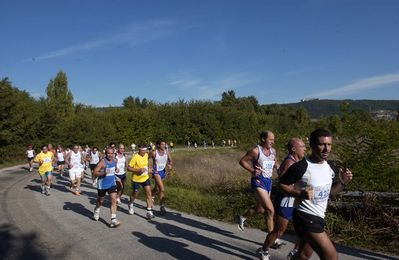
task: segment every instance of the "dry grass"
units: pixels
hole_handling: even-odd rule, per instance
[[[176,175],[172,177],[178,178],[180,182],[188,186],[192,186],[197,188],[206,190],[216,188],[221,188],[225,189],[229,187],[237,187],[238,183],[242,188],[241,184],[248,186],[249,175],[238,163],[243,154],[241,151],[231,150],[224,150],[222,151],[198,151],[186,152],[174,155],[174,171]]]

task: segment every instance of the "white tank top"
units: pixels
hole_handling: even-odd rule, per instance
[[[165,169],[167,163],[168,157],[167,152],[166,154],[166,150],[163,155],[160,155],[158,152],[158,150],[156,150],[156,154],[155,159],[156,169],[157,171],[161,171]]]
[[[118,170],[119,168],[119,172],[114,174],[118,175],[122,175],[125,174],[125,168],[126,158],[124,154],[123,153],[121,158],[120,155],[122,154],[117,154],[116,156],[117,166]]]
[[[270,149],[270,154],[271,155],[267,156],[263,153],[263,149],[262,147],[258,145],[259,154],[258,159],[256,162],[261,168],[263,177],[270,178],[272,177],[273,168],[275,163],[275,154],[274,154],[272,149]]]
[[[29,158],[33,158],[34,156],[34,150],[27,150],[27,157]]]
[[[80,152],[76,153],[73,151],[71,152],[70,161],[70,166],[75,169],[81,167],[81,154]]]
[[[90,155],[91,155],[90,164],[97,164],[99,161],[99,155],[98,151],[95,153],[91,152]]]
[[[59,162],[63,162],[64,160],[64,156],[63,152],[58,151],[57,154],[57,159]]]

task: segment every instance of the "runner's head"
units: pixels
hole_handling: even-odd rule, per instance
[[[331,151],[332,145],[332,136],[330,132],[328,130],[324,129],[315,129],[311,134],[309,139],[311,150],[312,148],[312,155],[315,159],[320,160],[326,160],[328,157]]]
[[[124,152],[124,145],[123,144],[119,144],[118,148],[118,152],[119,154],[123,154]]]
[[[78,153],[79,151],[79,146],[78,145],[74,145],[73,147],[73,151],[74,153]]]
[[[265,131],[260,134],[260,140],[262,145],[267,146],[265,147],[269,149],[273,146],[275,139],[273,132],[269,131]]]
[[[48,150],[52,150],[53,148],[52,144],[50,143],[47,145],[48,149]]]
[[[108,149],[107,147],[105,151],[106,155],[106,159],[110,161],[113,159],[114,155],[114,148],[110,147],[108,147]]]
[[[164,151],[166,148],[166,142],[162,139],[161,139],[157,141],[156,144],[157,148],[162,151]]]
[[[293,138],[291,139],[290,139],[287,145],[287,149],[289,154],[293,156],[296,160],[300,160],[301,159],[305,156],[306,150],[306,146],[302,140],[303,139],[297,138]]]
[[[46,145],[42,145],[41,149],[43,153],[47,153],[48,151],[48,146]]]
[[[141,156],[144,156],[148,149],[145,144],[143,144],[138,147],[140,147],[139,150],[138,154]]]

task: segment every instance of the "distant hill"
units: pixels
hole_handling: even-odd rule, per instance
[[[308,112],[309,116],[312,118],[317,118],[323,116],[340,115],[340,105],[344,102],[350,103],[349,110],[363,110],[370,113],[377,110],[384,110],[399,111],[399,100],[339,100],[317,99],[313,99],[311,100],[306,100],[296,103],[290,103],[285,105],[294,108],[304,107]]]

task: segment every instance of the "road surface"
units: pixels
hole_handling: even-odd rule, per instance
[[[68,178],[57,177],[50,196],[41,195],[40,181],[36,172],[29,173],[23,166],[16,166],[0,170],[0,259],[154,259],[256,259],[255,250],[260,247],[265,237],[265,233],[261,230],[248,228],[243,232],[239,231],[235,225],[198,217],[168,209],[168,213],[164,216],[157,215],[151,222],[145,219],[145,206],[142,201],[136,204],[136,215],[128,215],[127,197],[122,198],[123,206],[118,208],[117,217],[123,223],[120,227],[112,229],[107,226],[110,220],[109,201],[101,208],[100,221],[93,221],[92,214],[97,194],[95,189],[91,187],[90,181],[87,177],[82,186],[82,196],[75,196],[68,190]],[[396,259],[381,254],[337,246],[340,259]],[[272,259],[284,259],[293,246],[294,236],[285,236],[286,246],[279,250],[271,250]],[[314,253],[312,259],[319,259]],[[156,205],[154,210],[160,209]]]

